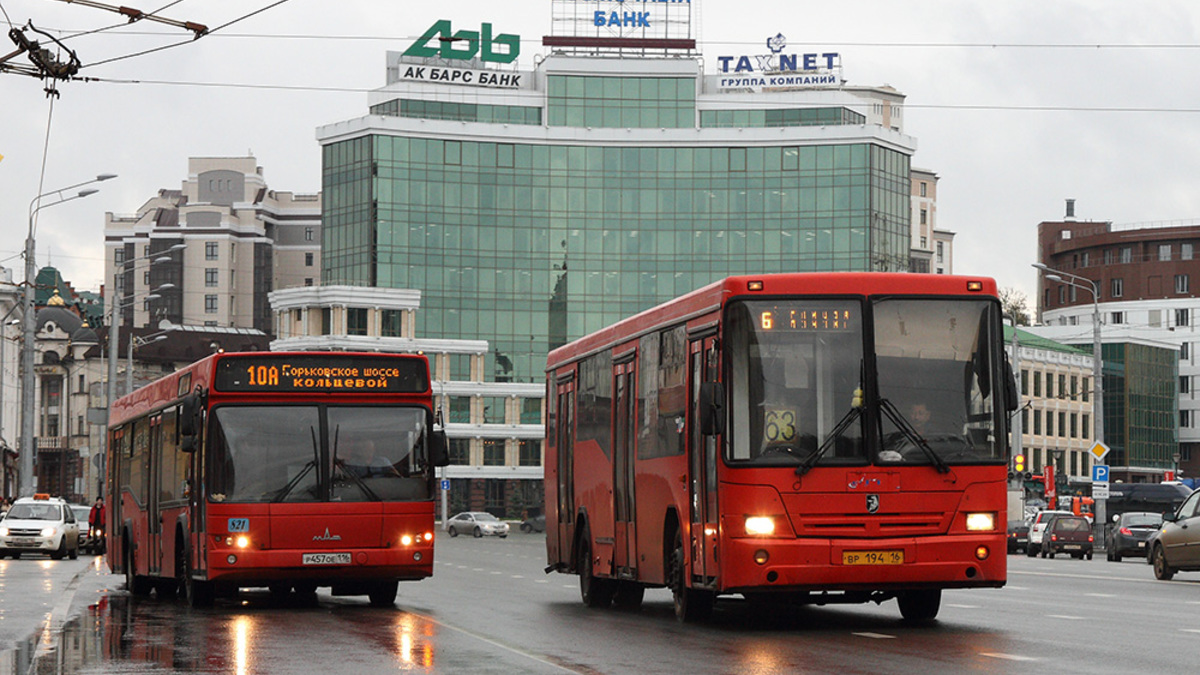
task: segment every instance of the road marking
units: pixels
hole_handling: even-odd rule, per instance
[[[1084,620],[1084,617],[1067,615],[1047,615],[1048,618],[1054,618],[1068,620]]]
[[[1200,629],[1180,629],[1181,632],[1192,633],[1200,633]]]
[[[946,604],[947,607],[967,609],[976,609],[980,607],[976,605],[956,604]]]
[[[897,636],[884,634],[868,632],[855,632],[851,634],[861,637],[864,637],[874,639],[895,639]]]
[[[1027,587],[1017,586],[1011,585],[1006,585],[1004,588],[1007,590],[1012,590],[1023,591],[1030,589]]]
[[[1085,595],[1090,597],[1105,598],[1114,598],[1119,596],[1115,594],[1095,593],[1086,593]]]
[[[525,578],[524,576],[520,575],[514,575],[510,578],[517,579],[521,579]]]
[[[544,584],[548,584],[549,582],[548,580],[542,579],[538,579],[540,580],[535,580],[535,583]]]
[[[1036,658],[1022,655],[999,653],[981,653],[982,656],[1013,661],[1033,661],[1037,660]]]

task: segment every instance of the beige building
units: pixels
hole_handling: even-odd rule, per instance
[[[911,210],[912,238],[910,256],[910,271],[922,273],[953,274],[953,246],[955,233],[937,228],[937,194],[939,177],[935,172],[914,167],[910,170],[911,184]]]
[[[252,328],[268,332],[273,322],[267,294],[275,289],[319,284],[321,264],[321,196],[271,191],[254,157],[189,158],[188,175],[179,190],[162,189],[132,215],[105,214],[106,304],[116,297],[122,298],[122,326],[155,326],[164,319],[175,325]],[[162,255],[177,244],[186,244],[184,250]]]

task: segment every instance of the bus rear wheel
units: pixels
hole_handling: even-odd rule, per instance
[[[595,577],[593,573],[593,565],[590,547],[590,533],[585,529],[581,534],[578,553],[578,571],[580,578],[580,586],[581,598],[584,604],[589,607],[608,607],[612,602],[615,590],[612,580]]]
[[[928,622],[936,618],[940,607],[941,589],[919,590],[902,592],[897,598],[898,603],[902,617],[908,622]]]
[[[377,583],[368,593],[369,601],[371,607],[385,608],[394,606],[398,590],[398,581],[390,581]]]
[[[619,609],[628,610],[637,610],[642,605],[645,589],[641,584],[633,581],[617,581],[613,601],[614,606]]]
[[[674,547],[671,560],[672,564],[669,579],[674,601],[675,616],[678,620],[685,623],[705,622],[711,615],[716,597],[714,593],[706,590],[689,588],[687,584],[686,560],[680,531],[676,531]]]
[[[125,562],[124,566],[126,586],[130,593],[135,596],[142,597],[148,596],[151,590],[150,578],[135,574],[134,558],[130,543],[126,539],[125,550]]]

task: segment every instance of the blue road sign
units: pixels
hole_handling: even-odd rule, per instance
[[[450,489],[450,479],[442,479],[441,482],[441,490],[446,491]]]
[[[1109,482],[1109,465],[1094,465],[1092,468],[1092,478],[1093,482]]]

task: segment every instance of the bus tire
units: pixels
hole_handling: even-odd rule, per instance
[[[672,565],[669,579],[674,601],[675,616],[678,620],[685,623],[694,623],[706,621],[710,618],[715,602],[716,597],[713,592],[701,589],[695,589],[688,587],[685,555],[683,547],[681,531],[675,530],[675,544],[672,554]]]
[[[296,601],[298,605],[312,607],[317,606],[318,602],[317,595],[317,588],[316,584],[305,582],[294,584],[294,590],[297,596]]]
[[[124,565],[126,586],[131,595],[138,597],[144,597],[148,596],[151,590],[151,586],[150,579],[136,574],[132,549],[128,539],[125,540],[125,558]]]
[[[613,597],[613,603],[616,608],[631,611],[639,609],[643,602],[645,587],[639,583],[632,581],[617,581],[615,591]]]
[[[398,581],[388,581],[375,584],[368,593],[370,607],[385,608],[394,607],[398,591]]]
[[[940,608],[941,589],[934,589],[930,590],[916,590],[903,592],[898,595],[897,600],[901,614],[905,621],[912,622],[928,622],[935,619]]]
[[[590,547],[590,534],[586,528],[581,532],[578,554],[578,571],[580,578],[580,586],[581,598],[584,604],[589,607],[608,607],[612,602],[615,590],[611,580],[594,576],[592,558]]]
[[[195,578],[191,564],[191,560],[185,549],[184,563],[181,567],[184,571],[184,578],[181,587],[189,605],[193,608],[201,609],[211,607],[214,603],[216,593],[213,582]]]

